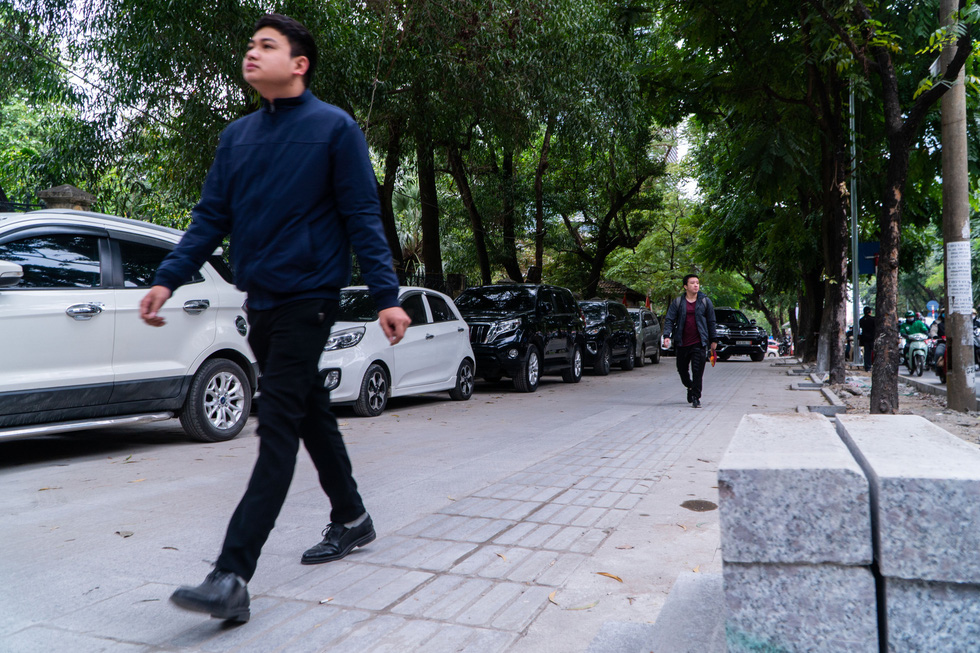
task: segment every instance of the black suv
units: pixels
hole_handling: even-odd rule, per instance
[[[717,350],[718,358],[723,361],[734,355],[749,355],[752,361],[762,361],[765,357],[768,346],[768,334],[763,328],[756,326],[756,320],[750,320],[739,310],[727,307],[719,307],[715,309],[716,319],[716,334],[719,342]]]
[[[584,301],[578,303],[586,319],[585,364],[592,367],[594,374],[601,376],[608,375],[612,364],[616,361],[623,370],[632,370],[635,364],[636,346],[636,331],[633,319],[624,305],[614,301]]]
[[[570,291],[564,288],[546,285],[509,284],[469,288],[455,299],[455,303],[470,328],[470,341],[477,360],[476,369],[478,376],[493,382],[504,376],[513,378],[516,390],[523,392],[535,392],[541,374],[560,373],[565,382],[577,383],[582,377],[584,319]]]

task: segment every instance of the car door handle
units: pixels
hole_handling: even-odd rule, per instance
[[[195,315],[200,313],[209,308],[210,304],[209,300],[204,299],[200,300],[188,300],[183,305],[183,310],[189,314]]]
[[[427,333],[425,337],[426,340],[429,340],[434,339],[435,336],[433,334],[429,334]]]
[[[76,320],[88,320],[103,311],[105,304],[97,302],[87,303],[71,305],[66,310],[66,314]]]
[[[459,333],[463,333],[465,330],[465,329],[461,327],[457,329],[458,334]]]

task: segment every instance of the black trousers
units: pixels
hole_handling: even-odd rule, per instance
[[[320,483],[331,503],[330,521],[343,523],[357,519],[365,510],[352,475],[352,467],[318,369],[318,361],[336,316],[338,302],[316,299],[297,301],[265,311],[249,310],[250,328],[249,343],[256,357],[261,375],[261,395],[258,405],[259,455],[246,491],[229,523],[222,551],[216,563],[218,569],[234,572],[248,581],[254,573],[260,552],[274,525],[285,499],[294,471],[299,444],[302,440],[317,470]]]
[[[693,397],[700,400],[702,393],[702,381],[706,358],[705,348],[699,344],[687,347],[681,346],[676,346],[676,363],[678,372],[684,386],[692,391]]]
[[[873,344],[864,344],[863,347],[863,357],[864,355],[863,366],[865,371],[869,371],[871,369],[873,360]]]

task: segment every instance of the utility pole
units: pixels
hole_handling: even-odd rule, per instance
[[[851,226],[852,301],[852,361],[855,365],[859,363],[862,349],[859,345],[859,323],[861,311],[860,302],[860,294],[858,226],[857,185],[856,110],[854,88],[855,83],[851,82],[849,96],[849,124],[851,136],[851,168],[850,191]]]
[[[941,99],[942,125],[943,231],[945,255],[946,313],[946,330],[948,359],[947,382],[947,407],[962,412],[975,409],[976,405],[972,318],[972,293],[969,207],[969,187],[967,167],[966,109],[964,75],[962,69],[954,85]],[[951,25],[958,5],[957,0],[941,0],[940,19],[943,25]],[[956,50],[955,44],[947,44],[941,54],[942,70],[945,71]]]

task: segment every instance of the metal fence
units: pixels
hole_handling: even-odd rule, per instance
[[[4,201],[0,201],[0,213],[11,212],[22,212],[43,209],[46,207],[42,204],[33,204]]]

